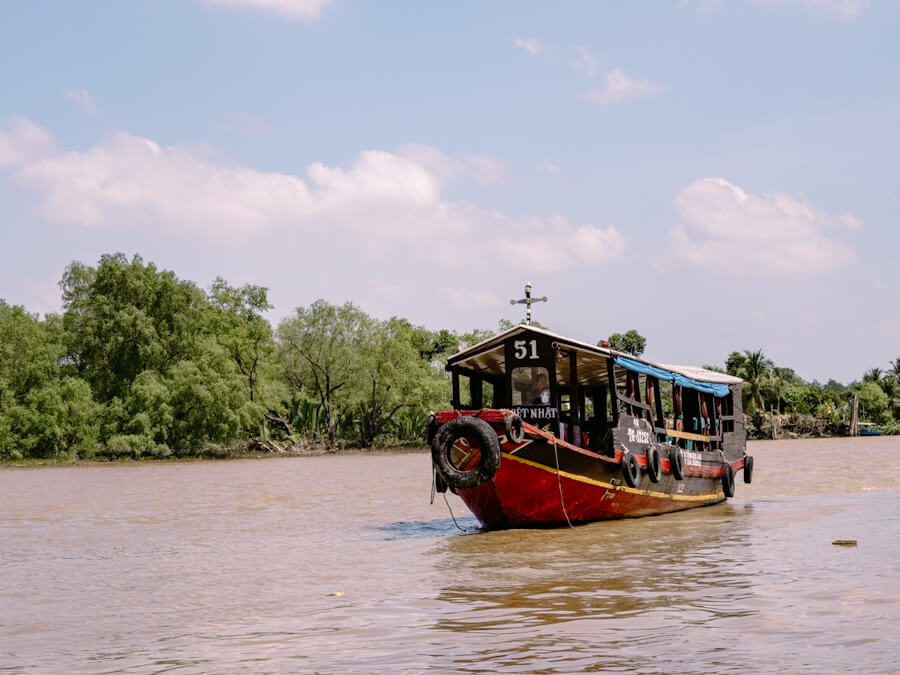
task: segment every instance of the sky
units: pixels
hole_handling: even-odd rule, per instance
[[[523,284],[550,301],[535,305],[533,317],[555,332],[590,343],[633,328],[649,340],[645,357],[667,363],[722,365],[730,351],[757,350],[807,380],[850,382],[900,356],[900,3],[889,0],[660,0],[637,2],[270,0],[94,0],[82,1],[0,3],[0,298],[39,314],[61,311],[59,279],[72,260],[94,265],[104,253],[134,254],[206,289],[219,276],[230,284],[267,286],[273,325],[321,297],[332,303],[351,301],[376,318],[400,316],[431,329],[496,329],[499,319],[523,320]]]

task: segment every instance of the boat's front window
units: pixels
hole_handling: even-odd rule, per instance
[[[529,366],[525,367],[517,367],[511,370],[513,405],[549,405],[551,401],[548,370],[543,367]]]

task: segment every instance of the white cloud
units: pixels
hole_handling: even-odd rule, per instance
[[[473,310],[497,308],[501,307],[503,303],[500,297],[493,293],[481,289],[461,288],[445,288],[438,289],[438,294],[448,302],[454,310],[470,312]]]
[[[269,11],[288,18],[309,20],[318,18],[323,8],[334,0],[205,0],[207,4],[239,6]]]
[[[534,55],[538,54],[543,49],[543,45],[539,40],[533,39],[528,39],[517,37],[513,37],[513,45]]]
[[[838,219],[841,224],[848,229],[853,230],[858,230],[863,228],[863,224],[861,220],[849,213],[845,213],[840,215]]]
[[[869,0],[756,0],[756,2],[761,4],[778,5],[801,4],[812,10],[824,11],[845,20],[853,19],[857,16],[869,6]]]
[[[142,229],[160,233],[167,231],[183,238],[244,238],[255,235],[288,236],[294,232],[310,245],[327,241],[340,246],[361,248],[367,255],[386,257],[403,250],[446,267],[533,264],[537,266],[595,264],[620,258],[627,239],[612,227],[601,229],[591,225],[572,226],[559,216],[549,219],[518,219],[472,205],[454,203],[441,197],[443,182],[456,171],[467,170],[477,177],[493,165],[482,156],[450,158],[434,148],[414,146],[420,158],[373,150],[362,151],[346,169],[313,162],[302,176],[256,170],[216,162],[192,149],[163,147],[153,141],[120,132],[84,152],[64,152],[19,164],[18,180],[41,195],[43,212],[49,220],[93,227]],[[459,249],[460,238],[475,236],[480,245]]]
[[[96,115],[98,111],[97,107],[90,94],[86,89],[66,89],[65,92],[66,96],[76,103],[83,111],[92,116]]]
[[[12,119],[7,131],[0,129],[0,166],[16,165],[52,149],[54,144],[52,136],[43,129],[26,118],[20,117]]]
[[[469,155],[461,153],[451,156],[445,154],[435,147],[411,143],[401,146],[398,150],[398,154],[416,162],[427,168],[443,180],[450,180],[462,176],[468,177],[479,183],[488,184],[503,182],[506,178],[506,170],[503,163],[486,155]]]
[[[554,175],[558,175],[561,171],[561,167],[549,160],[545,159],[539,163],[538,168],[543,171],[550,174]]]
[[[577,72],[583,73],[592,80],[596,73],[597,67],[597,59],[589,50],[583,47],[578,47],[577,52],[578,56],[571,64],[572,68]]]
[[[639,80],[630,78],[619,69],[616,69],[606,75],[606,87],[601,90],[595,90],[588,93],[589,100],[602,105],[616,104],[628,98],[645,97],[653,97],[666,90],[667,86],[663,84],[653,83],[647,80]]]
[[[511,237],[507,235],[501,238],[499,250],[509,253],[522,269],[541,271],[560,269],[579,264],[597,265],[611,262],[621,258],[627,245],[627,239],[612,226],[602,229],[589,225],[573,227],[561,216],[555,215],[546,223],[536,223],[528,236],[521,236],[521,232]]]
[[[673,252],[678,257],[696,267],[715,270],[721,273],[735,273],[753,276],[800,274],[830,269],[855,262],[857,258],[853,248],[827,237],[822,232],[833,224],[833,220],[804,201],[785,194],[754,196],[721,178],[707,178],[693,182],[681,190],[674,201],[684,221],[670,233]]]

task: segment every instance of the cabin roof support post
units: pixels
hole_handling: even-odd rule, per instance
[[[613,426],[618,426],[619,420],[619,410],[617,398],[617,386],[615,376],[615,369],[613,361],[611,358],[607,358],[606,361],[607,369],[607,373],[609,384],[608,388],[609,390]]]
[[[577,355],[575,350],[569,350],[568,358],[569,362],[570,402],[570,422],[567,428],[567,441],[580,446],[580,443],[576,443],[575,430],[576,425],[580,430],[579,418],[580,406],[579,402],[580,396],[580,385],[578,380],[577,363]]]
[[[665,432],[666,422],[663,414],[662,397],[660,384],[658,378],[648,378],[648,383],[653,382],[652,390],[653,404],[655,408],[656,418],[654,424],[657,429],[662,429],[663,433],[658,433],[658,441],[665,441]],[[650,398],[648,394],[648,403]]]
[[[452,386],[452,394],[451,407],[455,409],[460,409],[460,399],[459,372],[457,368],[453,368],[451,372]]]
[[[473,409],[483,409],[483,396],[482,377],[479,375],[471,375],[469,378],[469,383],[470,399]]]

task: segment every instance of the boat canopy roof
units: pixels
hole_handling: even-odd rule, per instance
[[[578,379],[580,384],[586,386],[599,382],[606,382],[608,378],[606,363],[609,358],[622,369],[647,375],[688,388],[722,397],[729,393],[729,386],[741,383],[741,379],[730,375],[694,366],[684,366],[655,363],[614,350],[567,338],[533,326],[518,325],[457,353],[448,359],[448,369],[454,368],[497,376],[505,375],[505,345],[508,339],[521,334],[537,334],[550,338],[561,357],[574,351],[578,358]],[[557,381],[563,385],[570,385],[568,365],[561,365],[557,370]],[[620,384],[624,383],[625,375],[615,377]]]

